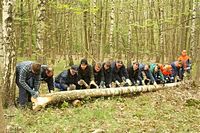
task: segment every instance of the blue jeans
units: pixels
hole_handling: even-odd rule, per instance
[[[54,86],[60,90],[61,91],[66,91],[67,90],[67,86],[63,85],[64,84],[54,82]]]

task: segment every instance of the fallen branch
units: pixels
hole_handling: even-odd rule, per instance
[[[100,97],[104,96],[105,97],[122,95],[127,94],[132,94],[138,92],[142,92],[155,91],[161,89],[167,88],[176,87],[182,84],[185,84],[185,82],[178,82],[174,83],[171,83],[163,85],[153,85],[135,86],[123,87],[115,88],[97,89],[89,89],[81,90],[65,91],[52,93],[41,96],[36,99],[32,99],[33,105],[33,110],[38,110],[45,107],[46,105],[54,103],[66,101],[79,99],[83,99],[87,97]]]

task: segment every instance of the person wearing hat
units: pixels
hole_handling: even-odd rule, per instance
[[[93,68],[94,80],[97,86],[99,86],[101,88],[106,88],[105,85],[104,75],[103,72],[102,68],[101,63],[98,62],[94,64]]]
[[[60,91],[64,91],[75,90],[77,88],[78,84],[77,85],[78,81],[78,66],[74,65],[73,65],[67,70],[65,70],[59,74],[59,75],[55,77],[55,84],[54,84],[56,88],[60,89]]]
[[[179,81],[183,79],[183,72],[184,74],[183,70],[184,72],[183,64],[181,60],[177,60],[179,61],[175,61],[171,63],[172,70],[172,74],[171,79],[172,77],[172,82],[175,82],[177,78],[177,81]]]
[[[128,79],[128,74],[126,69],[122,61],[121,60],[117,60],[119,61],[114,62],[111,64],[112,76],[112,83],[113,81],[116,85],[116,87],[122,86],[121,85],[124,81],[125,83],[123,86],[127,86],[132,84],[129,78]]]
[[[53,68],[46,65],[41,65],[41,81],[43,81],[47,83],[49,93],[53,92],[54,90],[54,82],[53,78],[54,72]]]
[[[93,84],[95,85],[96,83],[94,81],[93,69],[92,68],[90,64],[89,66],[87,59],[82,59],[79,66],[78,71],[79,79],[80,79],[78,83],[80,85],[80,89],[82,89],[91,88],[89,87]]]
[[[164,77],[160,69],[160,66],[157,64],[150,64],[150,71],[154,79],[157,84],[160,84],[163,83],[161,84],[165,83]]]
[[[106,61],[108,62],[103,63],[102,68],[104,80],[106,88],[110,88],[111,87],[112,79],[111,63],[110,61]]]
[[[19,89],[19,105],[23,107],[24,107],[28,104],[27,103],[31,101],[31,97],[36,98],[37,98],[39,93],[38,92],[40,83],[41,71],[41,64],[30,61],[23,61],[25,62],[18,63],[16,66],[16,83]]]
[[[135,62],[127,68],[129,78],[134,86],[135,84],[136,86],[138,78],[139,74],[139,63]]]

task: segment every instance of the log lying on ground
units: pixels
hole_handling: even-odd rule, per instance
[[[66,101],[79,99],[83,99],[87,97],[105,97],[122,95],[127,94],[132,94],[137,92],[141,92],[154,91],[161,89],[175,87],[185,83],[186,82],[175,82],[177,83],[172,83],[161,85],[153,85],[135,86],[123,87],[115,88],[97,89],[89,89],[81,90],[65,91],[52,93],[41,96],[36,99],[32,99],[33,105],[33,110],[38,110],[45,107],[45,106],[49,104],[61,102]]]

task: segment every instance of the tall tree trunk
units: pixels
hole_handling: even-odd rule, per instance
[[[128,52],[127,57],[127,66],[131,64],[131,62],[132,56],[131,58],[132,53],[131,55],[132,49],[132,27],[133,17],[133,13],[134,7],[133,6],[134,2],[133,1],[130,5],[130,10],[128,24],[129,22],[128,28],[129,26],[128,31],[128,44],[127,49],[128,47],[127,52]]]
[[[0,121],[1,119],[0,126],[0,133],[6,133],[6,129],[4,116],[3,113],[4,115],[3,110],[2,103],[1,92],[0,95]]]
[[[45,27],[46,11],[46,2],[48,1],[44,0],[38,0],[38,8],[39,10],[37,16],[38,14],[37,19],[37,41],[36,39],[37,43],[38,51],[37,55],[38,53],[37,59],[38,61],[44,64],[45,63],[46,63],[44,56],[45,56],[44,53],[45,55],[44,51],[45,35]]]
[[[194,55],[195,55],[195,50],[196,46],[195,48],[196,44],[195,36],[196,26],[196,9],[197,5],[195,1],[195,0],[193,2],[193,6],[192,11],[193,9],[192,14],[192,18],[191,33],[191,38],[190,42],[191,46],[190,49],[192,60],[195,61],[195,59],[196,59]]]
[[[88,56],[89,47],[88,36],[88,32],[87,19],[88,12],[86,9],[83,14],[84,28],[84,33],[85,47],[85,53],[86,59]]]
[[[32,9],[33,11],[32,2],[29,0],[28,0],[28,4],[29,16],[29,29],[28,44],[28,49],[27,53],[28,57],[31,57],[32,55],[32,51],[33,39],[32,41],[33,35],[32,37],[33,33],[33,24],[32,20],[33,22],[32,17],[33,12]]]
[[[103,30],[102,44],[105,46],[107,46],[107,27],[108,23],[107,25],[108,17],[108,0],[105,0],[105,8],[104,12],[105,10],[104,24],[104,29],[103,27],[104,31]],[[105,52],[103,52],[103,54],[101,58],[101,61],[103,61],[105,56]],[[104,46],[103,51],[105,48]]]
[[[15,39],[13,31],[13,22],[14,16],[13,14],[14,0],[8,0],[10,1],[4,0],[3,3],[3,17],[2,21],[3,26],[2,31],[3,29],[3,48],[4,58],[3,65],[4,63],[4,68],[3,72],[4,72],[3,76],[2,89],[3,93],[2,97],[3,101],[2,100],[3,106],[5,106],[6,107],[15,105],[15,86],[16,86],[15,82],[16,56],[16,52]]]
[[[159,44],[158,42],[159,49],[158,47],[159,53],[158,51],[159,55],[158,56],[160,57],[161,56],[161,62],[163,65],[164,63],[164,38],[163,27],[164,23],[163,25],[163,20],[164,18],[163,17],[164,11],[162,7],[163,6],[161,1],[159,0],[158,3],[158,7],[159,21],[158,19],[159,23],[158,21],[159,29]],[[157,60],[158,63],[159,61],[160,63],[160,58],[158,58],[159,60]]]
[[[110,52],[110,56],[112,59],[115,58],[114,47],[113,40],[114,36],[113,38],[114,26],[115,17],[114,10],[115,10],[114,3],[115,3],[114,0],[111,0],[111,6],[110,21],[110,29],[109,40]]]

